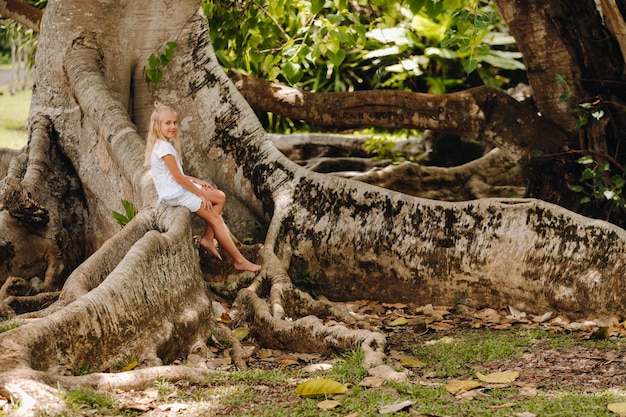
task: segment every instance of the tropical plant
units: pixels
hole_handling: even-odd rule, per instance
[[[202,7],[209,20],[214,48],[222,66],[265,79],[287,84],[312,92],[337,92],[386,88],[428,92],[439,94],[463,87],[481,84],[500,87],[507,82],[506,73],[516,72],[522,76],[524,68],[514,42],[490,1],[464,0],[405,0],[397,2],[375,1],[346,2],[342,0],[325,1],[273,1],[263,5],[253,1],[205,0]],[[470,72],[479,75],[469,77]]]

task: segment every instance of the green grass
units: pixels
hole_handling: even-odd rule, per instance
[[[66,393],[64,397],[67,403],[71,405],[72,410],[76,412],[84,410],[97,410],[101,413],[107,413],[118,406],[118,401],[111,394],[97,392],[89,389],[84,389],[80,388]]]
[[[0,317],[0,333],[2,333],[10,330],[14,328],[19,327],[19,323],[16,322],[11,320],[7,317]]]
[[[7,148],[18,149],[22,147],[27,143],[28,135],[27,129],[28,125],[28,116],[32,93],[32,90],[22,91],[12,94],[9,91],[7,85],[2,85],[0,89],[0,148]]]

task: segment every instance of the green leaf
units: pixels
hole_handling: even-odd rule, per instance
[[[570,91],[567,91],[559,96],[559,102],[565,102],[569,100],[571,98],[572,94]]]
[[[577,162],[584,165],[594,163],[592,156],[588,155],[587,155],[578,159]]]
[[[471,73],[476,69],[478,62],[476,59],[472,58],[470,59],[463,59],[462,61],[462,65],[467,74]]]
[[[571,191],[578,192],[582,192],[584,188],[582,186],[578,185],[570,185],[569,188]]]
[[[129,220],[135,217],[137,211],[134,205],[130,202],[128,200],[122,199],[121,202],[125,210],[127,216]]]
[[[335,53],[333,53],[333,52],[329,50],[326,54],[328,58],[329,58],[333,65],[338,66],[342,65],[341,64],[344,60],[346,56],[346,52],[342,49],[340,49]]]
[[[296,394],[300,395],[301,397],[310,398],[335,394],[343,394],[347,392],[347,386],[336,381],[324,378],[318,378],[312,380],[306,381],[298,385],[295,390]]]
[[[126,215],[115,211],[112,212],[112,216],[118,223],[122,228],[131,220],[135,217],[137,211],[134,205],[130,202],[126,200],[122,199],[121,202],[125,210]]]
[[[565,75],[557,72],[555,77],[558,84],[566,84],[568,80],[568,77]]]
[[[316,14],[320,12],[323,8],[324,6],[325,0],[312,0],[311,3],[311,12],[312,14]]]
[[[112,217],[117,221],[119,225],[123,227],[128,223],[129,219],[124,215],[118,212],[114,211],[112,213]]]
[[[508,52],[504,51],[489,51],[486,55],[481,55],[477,58],[482,62],[485,62],[493,66],[501,69],[512,70],[524,70],[525,68],[524,64],[516,59],[521,58],[521,54]],[[566,99],[561,101],[566,101]]]
[[[155,70],[154,75],[152,79],[152,82],[157,86],[160,84],[163,78],[163,72],[160,70]]]
[[[581,180],[586,180],[593,179],[598,177],[598,175],[595,171],[588,168],[586,168],[583,172],[581,176]]]
[[[292,62],[287,62],[281,65],[281,69],[290,84],[295,84],[303,77],[303,72],[300,65],[296,63]]]
[[[136,361],[131,361],[125,365],[119,370],[122,372],[127,372],[135,368],[138,364],[138,362]]]
[[[149,58],[148,57],[148,61],[150,68],[154,69],[155,68],[159,65],[160,62],[158,58],[153,55],[155,54],[151,54]]]

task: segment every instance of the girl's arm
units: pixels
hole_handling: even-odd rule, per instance
[[[214,189],[214,187],[210,184],[205,181],[185,174],[185,177],[190,181],[193,183],[195,183],[201,185],[202,188],[210,189]]]
[[[184,174],[178,167],[175,157],[171,154],[167,154],[162,157],[165,165],[171,173],[174,180],[183,187],[189,191],[193,193],[202,199],[203,203],[207,208],[211,209],[212,205],[204,193],[197,187],[194,184],[191,180],[194,177],[189,177]],[[194,179],[200,185],[203,187],[205,186],[202,184],[206,182]]]

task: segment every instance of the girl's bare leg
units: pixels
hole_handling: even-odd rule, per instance
[[[216,239],[229,256],[233,258],[233,264],[236,270],[245,271],[256,272],[261,269],[261,265],[255,264],[244,257],[238,249],[231,237],[229,232],[220,215],[203,207],[202,207],[195,213],[207,222],[207,228],[210,228]],[[205,247],[208,253],[209,250]]]
[[[222,258],[214,243],[215,234],[213,229],[209,222],[206,221],[205,232],[200,241],[200,245],[206,250],[209,255],[222,261]],[[220,216],[226,200],[225,194],[220,190],[214,189],[208,190],[203,188],[203,192],[208,196],[212,204],[212,211]]]
[[[222,260],[221,256],[215,245],[214,241],[215,235],[213,230],[209,223],[206,223],[205,232],[199,243],[201,247],[205,249],[209,255],[218,259]]]

